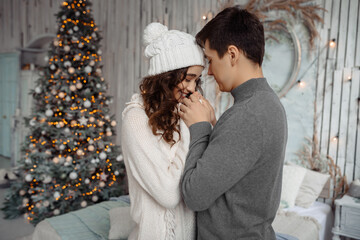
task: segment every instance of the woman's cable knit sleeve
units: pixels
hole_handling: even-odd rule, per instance
[[[160,137],[153,134],[149,125],[148,124],[148,118],[144,110],[138,107],[130,108],[123,117],[122,130],[122,147],[125,160],[128,162],[128,169],[142,188],[158,202],[162,206],[169,209],[174,208],[178,205],[181,199],[179,183],[183,168],[182,163],[176,156],[176,154],[170,159],[169,154],[165,153],[163,148],[165,144],[160,144]]]

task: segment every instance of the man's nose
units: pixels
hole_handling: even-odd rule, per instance
[[[208,68],[208,73],[207,74],[211,76],[213,75],[213,73],[210,66]]]

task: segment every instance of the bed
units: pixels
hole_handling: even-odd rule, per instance
[[[37,224],[32,237],[33,240],[75,240],[89,240],[108,239],[111,226],[110,225],[110,220],[109,213],[112,209],[119,208],[126,208],[130,206],[130,204],[128,196],[122,196],[118,198],[113,198],[109,201],[105,201],[82,209],[58,216],[46,219]]]
[[[275,232],[288,235],[295,237],[300,240],[328,240],[332,238],[332,234],[331,231],[333,224],[334,219],[332,210],[330,205],[319,201],[315,201],[309,208],[305,208],[297,206],[292,207],[279,210],[273,223],[273,227]],[[289,239],[287,238],[281,238],[284,239]]]
[[[33,240],[46,240],[50,239],[54,240],[81,239],[87,240],[108,239],[108,234],[110,229],[109,210],[120,207],[129,207],[129,200],[125,197],[108,201],[66,214],[56,217],[44,220],[36,226],[33,236]],[[308,208],[304,208],[297,206],[279,210],[273,224],[274,229],[277,235],[277,240],[313,240],[317,239],[322,240],[326,240],[331,239],[331,230],[333,223],[333,214],[331,208],[328,204],[316,201]]]
[[[334,218],[331,205],[323,202],[330,202],[330,183],[331,179],[329,174],[313,171],[294,164],[289,165],[284,165],[282,183],[282,189],[279,209],[273,223],[273,228],[277,234],[285,234],[300,240],[327,240],[332,238],[332,229]],[[277,239],[292,240],[292,238],[287,238],[286,237]]]
[[[329,176],[296,166],[285,166],[283,170],[283,179],[280,207],[274,220],[273,225],[278,240],[327,240],[332,238],[331,229],[333,225],[333,213],[330,205],[320,201],[316,201],[316,199],[329,197]],[[107,201],[86,208],[42,221],[36,227],[33,236],[33,240],[86,239],[86,240],[107,239],[112,235],[123,236],[129,236],[124,233],[131,230],[131,219],[129,213],[123,214],[114,213],[115,209],[121,212],[130,206],[130,201],[127,195]],[[126,239],[126,237],[115,237],[114,239]],[[116,220],[111,220],[113,215]],[[119,228],[123,228],[119,232]]]

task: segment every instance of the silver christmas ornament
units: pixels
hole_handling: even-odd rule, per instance
[[[121,161],[123,161],[123,155],[121,154],[117,156],[116,160],[120,162]]]
[[[46,199],[43,203],[44,208],[45,207],[48,207],[50,204],[51,203],[47,200]]]
[[[46,110],[45,114],[48,118],[49,117],[53,115],[53,111],[51,109],[47,109],[49,110]]]
[[[33,180],[33,176],[32,178],[31,174],[27,174],[25,177],[25,181],[30,182]]]
[[[89,66],[86,66],[84,70],[85,70],[86,73],[90,73],[92,70],[93,69]]]
[[[91,106],[91,102],[88,100],[87,99],[84,103],[84,107],[89,108]]]
[[[60,197],[60,194],[57,190],[55,193],[54,191],[53,197],[56,199]]]
[[[100,159],[102,160],[106,159],[107,155],[105,152],[101,152],[99,155]]]
[[[36,87],[35,90],[36,93],[39,94],[41,93],[41,88],[40,87]]]
[[[48,175],[47,174],[44,178],[43,182],[46,183],[46,184],[51,182],[52,181],[52,177]]]
[[[64,131],[67,135],[68,134],[70,133],[70,129],[69,128],[65,128]]]
[[[64,61],[64,67],[70,67],[71,66],[71,62],[70,61],[66,61],[65,63]]]
[[[79,175],[75,172],[71,172],[69,175],[70,179],[75,180],[78,176]]]
[[[36,124],[36,120],[35,119],[31,119],[29,122],[30,126],[35,126]]]

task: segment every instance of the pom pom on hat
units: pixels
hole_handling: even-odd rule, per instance
[[[157,22],[151,23],[145,28],[143,38],[144,44],[146,44],[144,52],[145,57],[149,58],[149,66],[148,75],[150,76],[182,68],[196,65],[205,66],[203,51],[197,44],[194,37],[188,33],[176,30],[170,30],[164,25]]]
[[[157,22],[155,22],[150,24],[145,28],[144,33],[143,39],[145,44],[148,45],[155,40],[160,37],[165,33],[169,30],[168,29],[167,26]]]

